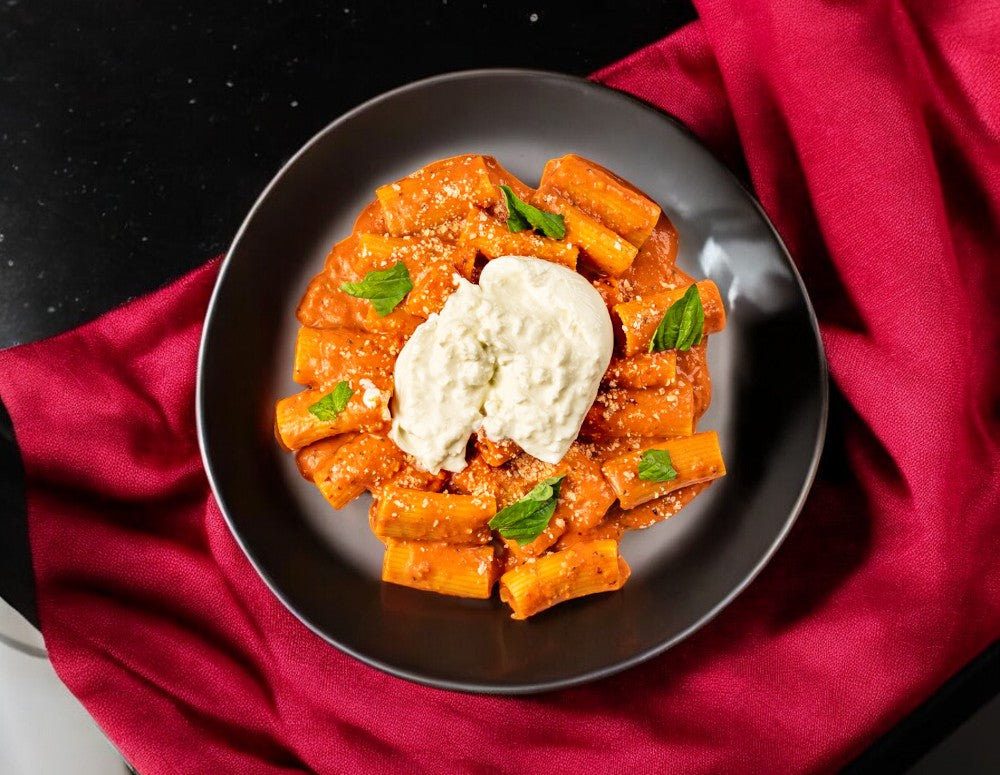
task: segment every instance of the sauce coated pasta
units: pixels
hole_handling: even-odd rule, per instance
[[[486,599],[497,590],[515,619],[524,619],[571,598],[620,589],[631,573],[618,548],[625,530],[645,529],[674,515],[726,472],[717,433],[697,427],[712,398],[706,339],[724,329],[726,314],[718,288],[711,280],[691,278],[675,266],[678,232],[653,200],[602,166],[572,154],[547,162],[537,188],[528,187],[488,156],[466,155],[437,161],[376,190],[376,199],[359,214],[352,233],[332,248],[322,271],[312,279],[296,311],[301,326],[295,347],[293,377],[304,389],[276,403],[276,437],[335,510],[370,491],[370,530],[385,546],[382,580],[435,593]],[[460,310],[449,302],[459,288],[470,288],[490,262],[510,257],[558,265],[552,294],[580,283],[605,322],[561,331],[551,358],[538,350],[566,317],[553,296],[549,305],[493,303],[509,317],[481,318],[498,324],[492,332],[471,330],[449,340],[455,362],[418,370],[420,385],[406,384],[408,413],[426,403],[428,418],[449,416],[433,371],[461,370],[465,354],[476,358],[477,380],[465,393],[487,397],[462,409],[474,422],[458,423],[461,435],[449,441],[448,463],[429,464],[394,431],[399,419],[397,358],[414,359],[414,334],[429,318],[438,328],[421,329],[424,340]],[[518,391],[574,390],[580,417],[568,416],[575,440],[562,421],[560,446],[544,460],[528,455],[515,440],[532,449],[539,432],[517,408],[546,406],[539,393],[519,395]],[[615,344],[608,363],[608,346],[576,332],[604,330],[610,320]],[[575,380],[573,373],[552,374],[575,360],[591,364],[588,380]],[[492,386],[503,384],[503,424],[488,419],[500,409]],[[532,330],[529,354],[516,334]],[[489,429],[506,428],[508,437],[490,438]]]

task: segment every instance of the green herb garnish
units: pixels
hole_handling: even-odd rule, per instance
[[[348,282],[341,285],[339,289],[352,296],[370,300],[375,310],[380,317],[388,315],[412,289],[413,285],[406,265],[398,260],[394,266],[386,270],[374,270],[367,273],[361,282],[355,283]]]
[[[555,510],[562,481],[566,476],[562,475],[545,479],[521,499],[498,512],[488,523],[490,528],[499,532],[502,537],[514,540],[522,546],[534,540],[546,529]]]
[[[677,473],[672,464],[668,450],[651,449],[644,451],[638,464],[638,474],[640,479],[648,481],[660,482],[673,480],[677,477]]]
[[[566,234],[564,219],[562,215],[541,210],[525,202],[516,196],[510,187],[505,185],[499,185],[500,189],[503,193],[508,214],[507,225],[510,232],[518,232],[531,228],[547,237],[555,239],[563,239]]]
[[[650,352],[674,349],[685,351],[701,342],[704,328],[704,311],[697,286],[692,284],[678,301],[674,302],[664,315],[651,340],[649,347]]]
[[[308,411],[321,421],[326,422],[331,422],[345,409],[354,392],[347,381],[339,381],[331,392],[325,395],[318,401],[308,407]]]

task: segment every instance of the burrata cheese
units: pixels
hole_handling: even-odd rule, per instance
[[[440,311],[418,326],[399,354],[395,367],[391,439],[430,472],[462,470],[466,465],[466,448],[470,435],[481,428],[490,440],[511,439],[532,456],[551,464],[560,461],[576,437],[610,361],[613,347],[613,327],[602,298],[584,277],[565,267],[532,257],[506,256],[491,260],[482,271],[478,286],[456,276],[457,288]]]

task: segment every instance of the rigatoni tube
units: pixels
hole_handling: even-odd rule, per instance
[[[545,555],[530,562],[526,562],[505,573],[500,580],[500,597],[511,606],[513,619],[524,619],[561,602],[581,596],[620,589],[628,578],[630,569],[618,552],[618,542],[612,539],[576,543],[564,550]]]

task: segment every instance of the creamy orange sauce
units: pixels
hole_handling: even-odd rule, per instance
[[[279,440],[294,451],[301,475],[318,486],[334,508],[340,508],[366,490],[372,493],[371,528],[386,546],[385,581],[453,595],[488,598],[498,583],[516,618],[524,618],[570,597],[619,588],[628,577],[628,567],[616,548],[624,531],[645,528],[672,516],[725,472],[715,433],[698,433],[698,422],[712,401],[706,336],[726,325],[720,296],[711,281],[697,282],[707,317],[704,341],[684,351],[647,352],[649,339],[668,306],[696,281],[675,266],[679,238],[672,222],[650,198],[602,166],[571,154],[548,162],[537,190],[517,179],[490,156],[469,155],[439,161],[378,189],[376,198],[359,213],[351,234],[333,247],[321,272],[312,279],[295,313],[303,327],[296,349],[295,376],[307,390],[279,402],[276,414]],[[454,288],[453,275],[475,282],[486,261],[508,254],[534,256],[577,269],[600,294],[615,324],[615,353],[580,435],[560,462],[551,464],[533,458],[509,440],[494,441],[481,434],[468,444],[468,467],[456,474],[429,474],[387,438],[393,366],[401,348],[419,324],[443,307]],[[541,480],[563,476],[552,518],[536,538],[522,545],[490,530],[486,522],[497,512],[524,498]],[[361,282],[368,272],[390,268],[401,261],[414,285],[398,307],[379,317],[370,301],[343,293],[341,284]],[[522,201],[564,216],[567,236],[557,240],[530,230],[510,231],[500,185],[509,186]],[[651,482],[639,478],[635,463],[648,450],[667,451],[678,466],[674,480]],[[342,381],[354,392],[337,417],[319,418],[310,407]]]

